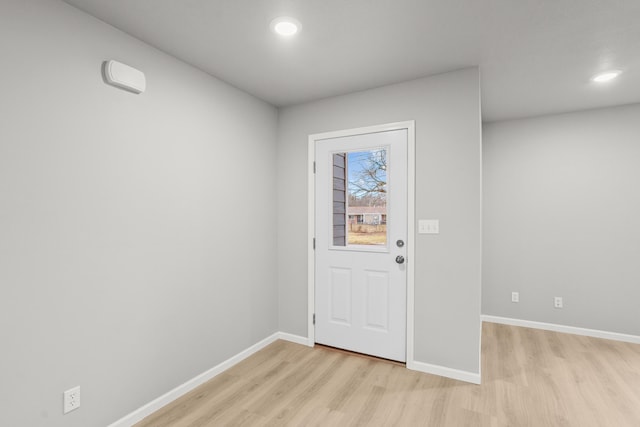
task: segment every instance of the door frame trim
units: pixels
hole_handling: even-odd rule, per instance
[[[309,135],[308,140],[308,259],[307,263],[308,271],[308,308],[307,312],[308,328],[308,346],[313,347],[315,343],[315,329],[313,321],[313,315],[315,311],[315,252],[314,248],[315,228],[315,175],[314,170],[316,142],[319,140],[403,129],[407,129],[407,230],[407,275],[406,338],[406,367],[411,369],[415,366],[414,353],[414,309],[415,257],[415,126],[415,120],[406,121],[328,132]]]

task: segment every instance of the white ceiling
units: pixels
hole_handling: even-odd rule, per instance
[[[180,0],[64,0],[69,3],[138,38],[276,106],[285,106],[472,66],[480,66],[481,76],[483,119],[488,121],[640,102],[640,1],[636,0]],[[295,39],[284,40],[269,31],[269,22],[280,15],[294,16],[302,22],[303,29]],[[606,85],[597,85],[589,80],[594,73],[612,68],[625,71],[618,79]]]

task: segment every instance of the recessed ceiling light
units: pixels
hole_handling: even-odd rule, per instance
[[[612,70],[610,71],[604,72],[596,75],[592,77],[592,81],[600,83],[607,82],[612,80],[619,76],[622,72],[619,70]]]
[[[280,35],[288,37],[292,36],[299,32],[301,28],[301,24],[297,19],[290,17],[279,17],[273,20],[272,19],[270,26],[272,31]]]

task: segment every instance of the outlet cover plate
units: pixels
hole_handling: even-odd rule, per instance
[[[554,307],[560,309],[564,308],[563,307],[563,298],[561,297],[555,297],[554,300]]]
[[[80,385],[64,392],[63,397],[64,395],[63,402],[63,407],[64,415],[68,413],[79,408],[80,406]]]

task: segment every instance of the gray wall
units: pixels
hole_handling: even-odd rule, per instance
[[[440,218],[440,235],[416,235],[415,360],[476,373],[479,373],[481,232],[481,137],[479,76],[477,68],[450,73],[282,109],[279,116],[278,141],[278,268],[280,323],[281,331],[307,336],[307,154],[309,134],[408,120],[416,120],[416,218]]]
[[[484,189],[483,314],[639,335],[638,306],[640,297],[640,105],[627,106],[512,121],[491,123],[484,125]],[[564,297],[564,309],[553,309],[553,296]],[[510,303],[512,290],[520,292],[520,303]]]
[[[2,57],[0,100],[0,426],[104,426],[277,331],[275,180],[277,110],[264,103],[170,57],[57,0],[2,0],[0,7],[0,50]],[[140,97],[103,84],[100,62],[115,58],[145,71],[149,90]],[[82,408],[63,417],[62,391],[76,385],[82,388]]]

